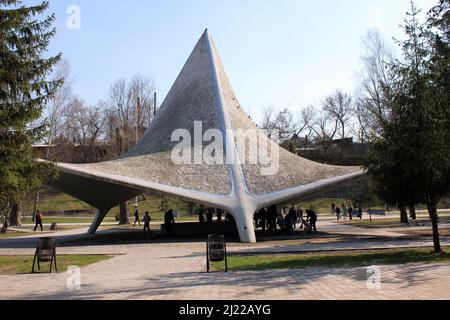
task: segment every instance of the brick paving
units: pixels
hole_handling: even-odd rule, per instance
[[[450,264],[416,264],[381,266],[381,289],[370,289],[366,284],[370,275],[365,267],[337,268],[313,268],[298,270],[274,270],[224,273],[220,272],[206,273],[205,263],[204,242],[178,242],[174,243],[155,243],[108,245],[73,246],[58,248],[60,254],[76,253],[81,254],[111,254],[116,255],[111,259],[81,268],[81,290],[68,290],[67,285],[68,273],[46,274],[0,275],[0,299],[193,299],[255,300],[286,299],[354,300],[359,299],[450,299]],[[284,245],[280,242],[275,245],[271,244],[244,245],[238,244],[230,246],[230,251],[261,251],[262,247],[266,252],[281,250],[300,250],[302,246]],[[17,247],[12,246],[14,240],[0,241],[0,255],[29,254],[33,252],[33,248],[26,245],[31,239],[16,240]],[[328,249],[329,244],[311,244],[303,250],[315,250]],[[395,246],[396,241],[391,241],[390,246]],[[336,242],[333,247],[338,248]]]
[[[340,299],[344,300],[363,299],[450,299],[450,266],[446,264],[417,264],[381,266],[381,290],[368,289],[367,284],[368,275],[367,269],[362,267],[333,269],[327,268],[315,268],[300,270],[276,270],[226,273],[216,272],[208,274],[204,272],[205,266],[203,243],[167,243],[165,244],[139,245],[125,245],[127,253],[86,267],[81,269],[81,290],[68,291],[66,284],[69,275],[65,273],[51,274],[0,275],[0,299],[170,299],[297,299]],[[86,247],[88,253],[98,248]]]

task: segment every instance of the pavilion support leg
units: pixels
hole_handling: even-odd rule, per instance
[[[253,217],[255,210],[243,208],[236,208],[232,213],[235,220],[241,243],[256,243],[256,239],[253,222]]]
[[[111,209],[99,209],[98,208],[97,213],[88,231],[88,234],[95,234],[98,228],[106,215],[110,210]]]

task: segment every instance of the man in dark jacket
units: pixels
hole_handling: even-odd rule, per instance
[[[312,210],[306,210],[307,216],[307,222],[309,222],[311,227],[310,231],[311,233],[314,228],[314,233],[318,234],[317,233],[316,223],[317,221],[317,214]]]
[[[173,224],[175,224],[175,222],[173,214],[173,209],[171,209],[166,212],[164,217],[165,227],[166,234],[169,235],[171,234]]]
[[[149,235],[151,235],[151,230],[150,226],[151,218],[148,211],[147,211],[144,216],[143,218],[144,228],[143,232],[144,236],[146,235],[146,231],[148,231]]]
[[[134,224],[135,227],[136,223],[139,223],[139,226],[141,226],[140,218],[139,217],[139,213],[137,205],[135,205],[134,215],[135,219]]]

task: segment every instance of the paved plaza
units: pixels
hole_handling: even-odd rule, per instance
[[[130,244],[109,244],[77,245],[76,240],[73,245],[58,247],[58,254],[111,254],[113,258],[81,268],[81,286],[79,290],[69,290],[67,284],[72,279],[69,273],[8,275],[0,275],[1,290],[0,299],[201,299],[260,299],[264,300],[277,299],[335,299],[344,300],[369,299],[450,299],[450,264],[415,264],[380,266],[380,287],[367,285],[371,274],[366,267],[338,268],[313,268],[297,270],[276,270],[224,273],[220,272],[206,273],[205,248],[204,242],[165,242]],[[292,252],[332,250],[431,246],[430,240],[400,239],[392,236],[391,240],[386,239],[378,241],[347,243],[303,243],[296,241],[277,241],[263,242],[251,245],[234,243],[229,246],[229,252],[266,252]],[[37,239],[32,236],[19,239],[10,239],[0,240],[0,255],[21,255],[34,253],[33,245]],[[345,229],[347,233],[356,232],[366,232],[360,228],[334,225],[337,231]],[[59,236],[76,239],[78,230],[63,231]],[[332,228],[334,223],[324,223],[323,228]],[[443,238],[443,244],[449,245],[449,239]]]

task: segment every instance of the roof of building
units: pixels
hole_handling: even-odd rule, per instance
[[[59,169],[67,175],[82,177],[85,181],[94,180],[138,190],[148,190],[217,206],[227,208],[222,200],[233,198],[235,194],[240,194],[236,198],[251,197],[258,206],[266,205],[270,202],[285,201],[361,176],[364,172],[358,167],[331,166],[310,161],[295,155],[280,147],[261,132],[248,117],[233,91],[211,36],[206,30],[195,47],[147,131],[136,147],[118,159],[94,164],[58,164]],[[224,163],[211,165],[203,164],[175,164],[171,158],[171,153],[177,142],[172,141],[172,134],[177,129],[187,129],[193,138],[195,134],[194,125],[196,121],[202,121],[203,132],[209,129],[218,129],[224,134]],[[259,157],[261,150],[257,148],[244,148],[231,136],[226,136],[229,131],[235,133],[235,139],[243,130],[257,130],[260,140],[259,145],[266,144],[270,147],[270,155],[279,155],[279,170],[273,175],[262,175],[263,164],[249,164],[246,160],[253,156]],[[99,202],[90,198],[84,200],[98,206]],[[120,199],[110,200],[111,206],[116,205]],[[231,163],[225,164],[225,158],[235,160]],[[60,181],[59,186],[64,189],[64,185]]]

